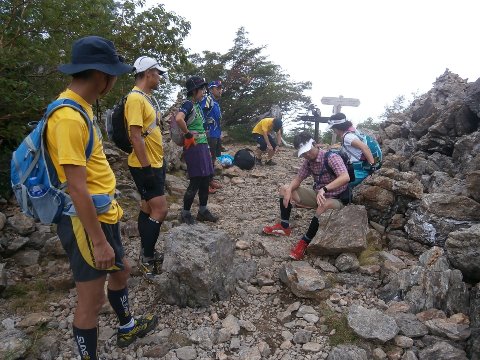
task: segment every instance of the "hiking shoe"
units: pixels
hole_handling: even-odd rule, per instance
[[[215,194],[216,192],[216,188],[215,188],[211,186],[209,186],[209,191],[208,189],[209,194]]]
[[[161,273],[161,271],[163,263],[164,258],[164,254],[161,253],[155,250],[154,257],[155,272],[153,272],[157,275]]]
[[[156,273],[156,264],[154,259],[152,260],[146,260],[141,256],[138,264],[139,268],[142,273],[142,274],[147,280],[152,281]]]
[[[291,251],[289,257],[294,260],[300,260],[304,257],[306,250],[308,246],[307,242],[302,239],[301,239]]]
[[[197,220],[202,222],[206,221],[211,222],[216,222],[218,221],[218,217],[214,215],[207,209],[205,211],[201,212],[199,211],[196,218]]]
[[[271,159],[267,161],[266,160],[265,165],[272,166],[276,165],[276,163],[272,160]]]
[[[215,189],[219,189],[223,188],[223,185],[217,180],[212,180],[210,183],[210,187]]]
[[[183,223],[190,225],[191,225],[195,224],[195,220],[191,214],[190,212],[189,212],[185,214],[182,212],[180,216],[180,222]]]
[[[289,228],[283,228],[281,224],[279,223],[276,224],[272,226],[267,226],[263,227],[263,233],[270,235],[281,236],[290,236],[291,232],[291,229]]]
[[[135,319],[135,324],[133,328],[127,332],[121,332],[120,329],[117,333],[117,345],[121,348],[126,347],[132,343],[138,338],[144,337],[146,334],[155,328],[158,322],[158,317],[155,315],[148,314],[143,317]]]

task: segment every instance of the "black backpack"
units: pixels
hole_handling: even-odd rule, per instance
[[[255,157],[254,152],[250,149],[246,148],[240,150],[236,152],[234,156],[233,165],[238,166],[240,169],[245,170],[249,170],[253,168],[255,164]]]
[[[145,96],[145,94],[137,90],[133,90],[118,102],[114,105],[113,109],[106,110],[106,130],[108,138],[115,143],[118,148],[127,153],[132,153],[132,145],[128,133],[127,122],[125,116],[125,105],[128,95],[133,92],[139,93]],[[142,135],[144,138],[150,134],[157,125],[157,118],[152,124]],[[157,110],[156,108],[147,97],[147,98],[157,114]]]
[[[324,166],[332,175],[336,176],[336,175],[331,167],[328,162],[328,158],[329,158],[331,154],[335,154],[339,155],[342,159],[348,172],[350,179],[349,183],[350,182],[354,182],[355,180],[355,174],[353,165],[350,160],[348,154],[341,150],[331,149],[330,150],[326,152],[324,159]]]

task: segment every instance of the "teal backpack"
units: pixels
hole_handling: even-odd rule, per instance
[[[368,146],[372,154],[375,161],[375,169],[378,169],[382,166],[383,156],[381,148],[377,140],[372,136],[364,133],[358,130],[355,131],[348,131],[343,135],[342,142],[342,147],[345,151],[351,155],[356,158],[354,154],[347,150],[344,144],[344,138],[348,133],[352,133],[356,135],[360,140]],[[366,160],[363,155],[356,160],[362,162],[362,167],[367,170],[371,167]]]

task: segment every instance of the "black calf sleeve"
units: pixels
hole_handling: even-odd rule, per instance
[[[318,230],[319,226],[319,220],[317,216],[314,216],[311,221],[305,237],[302,238],[308,243],[314,238]],[[304,238],[306,237],[307,239]]]
[[[281,196],[280,201],[280,210],[281,220],[288,221],[289,219],[291,214],[292,204],[289,202],[287,207],[284,206],[283,201],[284,200]]]
[[[209,184],[211,179],[208,175],[204,177],[200,177],[199,186],[199,205],[202,206],[207,206],[208,199],[209,193]]]
[[[184,195],[184,210],[189,211],[190,211],[192,205],[197,192],[199,190],[201,177],[194,177],[190,179],[189,185]],[[208,190],[207,188],[207,192],[208,194]]]

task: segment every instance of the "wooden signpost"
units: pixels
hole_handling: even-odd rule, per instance
[[[355,98],[345,98],[341,95],[338,97],[322,97],[321,102],[322,104],[329,105],[333,105],[333,114],[337,114],[337,113],[341,112],[342,105],[343,106],[347,106],[358,107],[360,104],[360,100]],[[332,135],[332,144],[334,144],[336,140],[336,135],[334,132]]]

